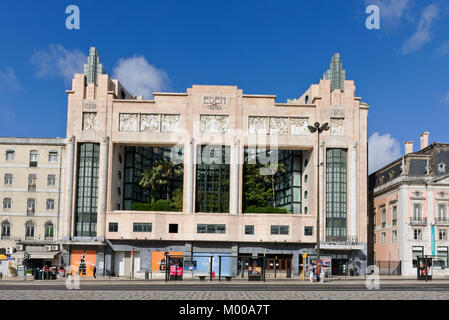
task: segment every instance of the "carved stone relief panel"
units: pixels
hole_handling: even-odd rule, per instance
[[[331,118],[330,121],[330,134],[334,136],[343,136],[344,134],[344,119],[342,118]]]
[[[96,112],[84,112],[83,115],[83,130],[86,131],[94,131],[96,126]]]
[[[138,114],[122,113],[124,114],[120,114],[119,123],[119,131],[124,132],[135,132],[137,131],[138,123]]]
[[[270,117],[270,135],[288,135],[288,118],[286,117]]]
[[[200,118],[200,129],[201,133],[226,133],[228,129],[228,118],[230,118],[226,115],[201,115]]]
[[[308,118],[303,118],[293,117],[291,118],[290,119],[290,131],[291,135],[306,135],[309,133],[308,126]]]
[[[165,114],[165,116],[163,113],[161,120],[161,131],[164,132],[174,132],[178,131],[180,124],[180,115]]]
[[[140,131],[143,132],[159,132],[160,130],[160,115],[158,114],[141,114],[140,117]]]
[[[267,134],[268,132],[268,117],[262,117],[250,116],[248,120],[248,130],[249,134],[260,134],[258,135]]]

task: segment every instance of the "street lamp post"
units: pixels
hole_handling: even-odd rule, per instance
[[[320,199],[319,195],[320,189],[320,158],[319,154],[320,150],[319,151],[320,143],[320,134],[321,132],[329,130],[329,127],[327,122],[322,124],[321,127],[319,122],[315,122],[314,126],[308,126],[308,130],[309,129],[311,133],[313,133],[317,132],[318,143],[317,148],[317,218],[316,237],[317,247],[316,245],[317,261],[321,260],[320,259],[320,209],[319,211]]]

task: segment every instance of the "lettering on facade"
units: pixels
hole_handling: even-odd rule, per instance
[[[203,98],[203,103],[209,111],[210,110],[225,110],[227,102],[227,98],[225,97],[205,96]]]
[[[87,101],[85,101],[83,105],[83,109],[86,110],[96,110],[96,106],[97,106],[95,102]]]

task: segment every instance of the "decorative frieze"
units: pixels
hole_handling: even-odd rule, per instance
[[[269,133],[268,132],[268,117],[264,117],[250,116],[248,120],[248,128],[249,134],[257,134],[261,135]]]
[[[96,112],[83,112],[83,130],[86,131],[94,131],[96,127]]]
[[[138,119],[138,114],[122,113],[119,117],[119,131],[122,132],[135,132],[137,131]]]
[[[344,119],[342,118],[331,118],[330,121],[330,134],[333,136],[343,136],[344,134]]]
[[[229,117],[226,115],[201,115],[200,118],[200,129],[201,133],[226,133],[228,129],[228,121]]]
[[[290,119],[290,134],[293,135],[306,135],[309,133],[308,124],[308,118],[305,118],[293,117],[291,118]]]
[[[160,130],[160,115],[158,114],[141,114],[140,117],[140,131],[143,132],[159,132]]]
[[[177,132],[179,128],[180,124],[180,116],[178,115],[167,114],[163,114],[161,120],[161,132]]]
[[[270,135],[288,135],[288,118],[286,117],[270,117]]]

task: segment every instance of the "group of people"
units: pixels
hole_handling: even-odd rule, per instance
[[[324,282],[324,271],[321,266],[320,264],[316,264],[312,265],[311,263],[308,268],[309,278],[310,282],[314,283],[313,282],[316,274],[316,278],[318,282]]]

